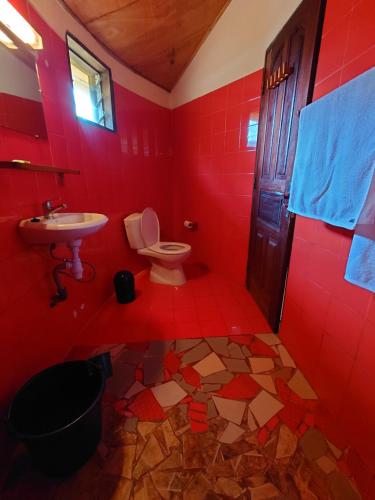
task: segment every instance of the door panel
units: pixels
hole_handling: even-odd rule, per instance
[[[291,247],[294,224],[294,219],[288,211],[289,190],[296,148],[299,110],[311,100],[325,5],[324,0],[304,0],[267,50],[265,59],[257,149],[256,172],[254,187],[247,278],[247,286],[265,314],[274,331],[278,330]]]

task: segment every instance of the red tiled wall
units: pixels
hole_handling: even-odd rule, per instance
[[[125,215],[149,205],[157,209],[162,227],[168,235],[170,211],[169,178],[171,157],[170,136],[170,111],[152,103],[115,84],[114,88],[118,133],[113,133],[78,121],[74,116],[65,44],[36,14],[30,13],[32,25],[43,35],[45,50],[38,63],[44,100],[49,141],[37,139],[0,127],[0,159],[24,158],[39,163],[81,169],[81,176],[66,175],[64,184],[60,185],[55,174],[0,170],[0,326],[1,348],[0,377],[0,409],[20,384],[35,371],[61,359],[70,348],[80,328],[112,291],[112,277],[115,271],[122,268],[138,271],[147,265],[127,245],[122,220]],[[17,225],[20,219],[40,214],[42,201],[48,199],[60,199],[68,203],[68,210],[101,212],[109,215],[109,223],[101,232],[83,241],[81,257],[95,265],[97,272],[96,280],[89,284],[79,284],[68,278],[64,279],[69,295],[68,300],[53,309],[49,309],[49,299],[55,291],[50,272],[53,263],[44,248],[33,248],[23,243],[17,232]],[[17,1],[21,11],[27,16],[22,1]]]
[[[375,296],[366,290],[349,284],[343,278],[352,237],[351,233],[307,218],[297,217],[281,336],[295,358],[314,386],[325,405],[325,409],[333,428],[326,429],[333,436],[339,432],[341,439],[354,447],[352,462],[362,491],[367,491],[370,498],[375,498],[375,483],[370,486],[371,476],[375,471],[375,396],[372,387],[375,376]],[[375,62],[375,3],[371,0],[328,0],[314,98],[316,99],[373,66]]]
[[[255,144],[252,138],[256,136],[259,111],[261,70],[250,75],[175,109],[173,113],[174,139],[174,181],[173,188],[175,195],[175,238],[192,244],[194,259],[205,263],[214,271],[225,273],[239,283],[244,284],[249,232],[252,189],[255,163]],[[182,226],[185,218],[198,223],[198,229],[195,233],[187,230]]]

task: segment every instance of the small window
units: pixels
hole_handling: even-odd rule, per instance
[[[113,98],[111,74],[110,69],[100,61],[74,38],[68,33],[66,37],[67,41],[71,74],[76,115],[80,118],[106,128],[113,131],[115,128],[115,118],[113,108]]]

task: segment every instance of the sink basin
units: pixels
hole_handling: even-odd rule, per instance
[[[33,244],[46,244],[68,242],[79,240],[87,236],[96,232],[107,223],[108,217],[102,214],[94,213],[55,213],[52,218],[48,219],[43,216],[39,216],[29,219],[22,220],[19,224],[19,228],[22,236],[26,242]]]

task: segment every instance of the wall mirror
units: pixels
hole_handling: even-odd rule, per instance
[[[41,37],[7,0],[0,0],[0,115],[0,126],[8,128],[37,138],[46,139],[47,135],[46,125],[43,110],[42,99],[36,65],[36,51],[41,50],[43,46]]]

